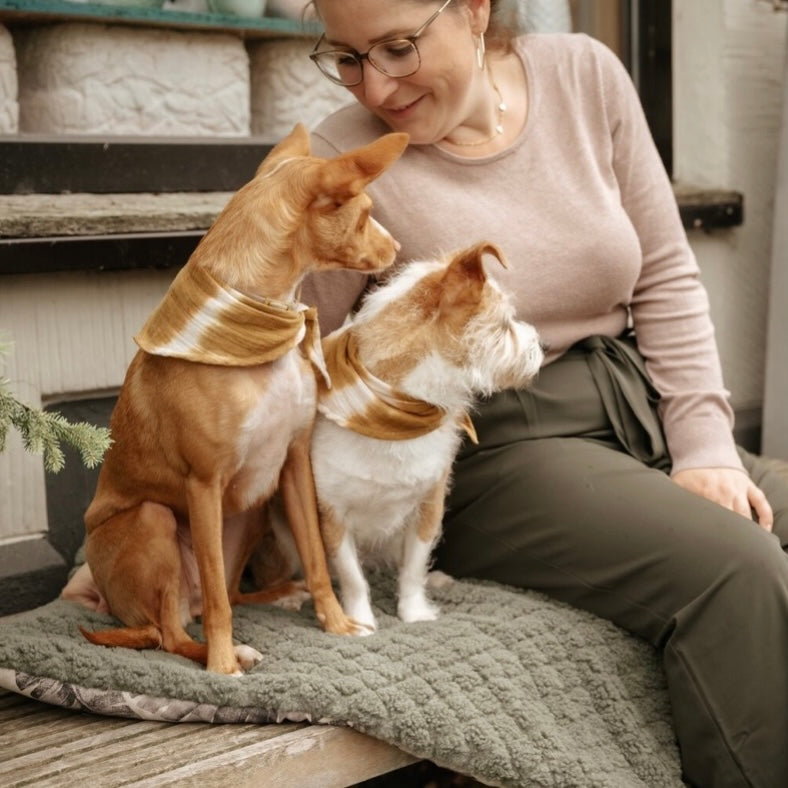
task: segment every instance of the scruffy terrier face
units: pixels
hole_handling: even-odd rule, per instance
[[[456,254],[448,261],[412,262],[384,286],[369,295],[354,322],[368,324],[363,331],[358,331],[362,354],[372,373],[411,395],[432,402],[440,401],[442,387],[462,386],[469,395],[488,395],[501,389],[526,387],[537,373],[544,357],[535,327],[516,319],[509,297],[485,271],[482,260],[485,253],[494,256],[505,266],[503,254],[494,244],[482,243]],[[392,338],[396,338],[397,351],[392,351]]]

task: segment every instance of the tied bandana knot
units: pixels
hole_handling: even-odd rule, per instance
[[[203,269],[188,265],[180,271],[163,299],[134,338],[139,347],[150,354],[179,358],[200,363],[228,366],[252,366],[276,360],[303,342],[303,352],[323,376],[327,377],[319,336],[316,310],[303,304],[282,302],[250,296],[218,281]]]
[[[332,386],[320,385],[318,408],[322,415],[341,426],[368,437],[389,441],[411,439],[425,435],[441,426],[450,415],[442,408],[398,391],[369,372],[359,358],[357,344],[352,330],[346,329],[323,339],[323,351]],[[473,425],[467,413],[463,412],[454,417],[455,422],[465,430],[474,443],[478,442]]]

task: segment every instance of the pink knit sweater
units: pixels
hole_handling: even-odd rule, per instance
[[[616,56],[600,43],[582,34],[538,34],[519,37],[515,47],[524,64],[529,94],[528,118],[521,135],[507,150],[485,158],[462,158],[430,145],[409,147],[403,157],[368,190],[374,201],[374,214],[402,245],[398,260],[427,259],[486,238],[498,244],[509,258],[509,271],[491,263],[489,270],[512,292],[519,317],[534,324],[549,347],[548,364],[578,340],[592,334],[618,335],[631,323],[651,377],[662,396],[660,410],[674,467],[741,467],[731,433],[732,413],[723,384],[706,292],[699,280],[699,270],[683,230],[671,186],[654,145],[630,77]],[[389,129],[359,105],[354,104],[327,118],[313,134],[313,152],[326,157],[365,144]],[[308,282],[303,299],[318,305],[323,331],[337,327],[365,286],[358,274],[320,274]]]

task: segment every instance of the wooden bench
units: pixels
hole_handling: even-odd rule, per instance
[[[417,759],[383,742],[347,728],[290,723],[272,725],[187,723],[176,724],[108,717],[54,707],[0,690],[0,786],[76,786],[83,780],[99,786],[221,785],[331,788],[354,785],[418,763]],[[180,266],[237,184],[221,183],[218,191],[199,190],[179,193],[167,188],[158,194],[0,194],[0,275],[50,274],[88,269],[96,271],[132,270],[149,266],[172,268]],[[221,157],[222,163],[235,154],[239,170],[259,160],[261,148],[240,143],[212,152],[209,145],[199,152],[203,163],[196,173],[216,171],[208,154]],[[686,227],[704,227],[706,220],[694,211],[697,207],[690,193],[676,189]],[[74,190],[74,174],[105,172],[104,166],[73,166],[73,151],[66,156],[43,156],[47,162],[67,160],[68,187]],[[740,200],[724,195],[713,202],[729,223],[740,221]],[[162,167],[171,161],[175,170],[196,171],[179,166],[180,158],[154,150],[150,157]],[[61,571],[56,581],[35,604],[50,600],[62,584]],[[455,777],[451,785],[479,785],[471,779]],[[125,165],[126,178],[148,169]],[[8,156],[4,160],[29,162],[30,156]],[[6,563],[19,562],[13,553]]]
[[[417,762],[415,758],[386,743],[347,728],[302,723],[250,724],[171,723],[108,717],[51,706],[0,689],[0,786],[70,787],[86,784],[110,788],[114,786],[225,786],[274,786],[278,788],[337,788],[354,785]]]

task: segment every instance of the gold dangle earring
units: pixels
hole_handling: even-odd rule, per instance
[[[485,51],[486,51],[484,38],[484,34],[482,31],[479,35],[478,40],[476,51],[477,57],[477,63],[480,69],[484,70],[485,64]]]

